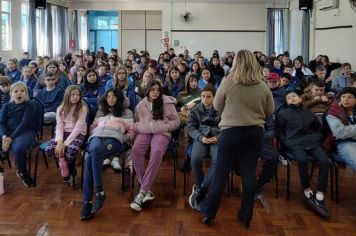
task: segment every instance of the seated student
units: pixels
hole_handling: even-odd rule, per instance
[[[63,177],[63,181],[72,184],[76,175],[75,162],[74,160],[82,145],[86,134],[87,133],[86,118],[88,111],[87,107],[82,100],[82,94],[79,86],[71,85],[67,87],[64,95],[64,99],[62,103],[58,108],[56,114],[56,125],[55,138],[50,141],[46,150],[46,155],[49,157],[54,157],[59,159],[59,164],[61,171],[61,176]]]
[[[285,65],[287,66],[284,66],[284,73],[286,73],[291,75],[288,85],[286,89],[287,92],[296,90],[303,91],[304,87],[302,80],[295,76],[292,76],[293,69],[294,68],[289,65]]]
[[[276,114],[276,129],[277,135],[283,147],[287,152],[291,153],[298,163],[298,171],[301,183],[303,189],[307,204],[324,217],[331,217],[325,205],[325,199],[324,194],[326,191],[328,180],[329,163],[328,158],[322,147],[322,127],[316,116],[302,105],[302,100],[298,93],[294,92],[289,92],[286,96],[287,105],[289,107]],[[315,194],[312,192],[308,173],[309,155],[315,160],[319,167],[317,190]]]
[[[180,76],[180,72],[177,66],[174,67],[170,67],[172,68],[168,71],[168,73],[164,86],[169,89],[172,95],[172,96],[176,98],[181,91],[184,90],[184,81]]]
[[[268,67],[264,67],[262,71],[263,77],[267,80],[268,77],[270,73],[270,68]]]
[[[71,79],[72,84],[75,85],[79,85],[79,86],[83,83],[86,72],[86,68],[83,66],[78,66],[74,74]]]
[[[154,75],[148,71],[145,71],[143,75],[141,80],[139,80],[135,89],[135,91],[138,96],[141,100],[145,97],[145,92],[147,85],[150,81],[154,80]]]
[[[158,172],[161,161],[171,139],[171,132],[177,129],[180,123],[175,107],[176,102],[174,98],[166,96],[162,94],[162,87],[159,81],[153,80],[148,83],[146,90],[146,97],[136,106],[136,121],[135,126],[136,136],[134,144],[131,150],[131,155],[133,163],[140,185],[140,192],[135,196],[134,200],[130,205],[133,210],[141,212],[143,203],[153,200],[155,197],[151,189]],[[149,162],[146,166],[145,156],[149,148],[151,148]]]
[[[265,184],[270,182],[274,175],[279,161],[279,155],[276,149],[272,146],[272,141],[275,136],[275,115],[267,117],[264,127],[265,128],[263,138],[263,143],[260,155],[260,158],[263,164],[262,167],[262,171],[258,179],[257,184],[257,188],[256,197],[258,198],[262,194],[263,188]]]
[[[84,79],[83,84],[79,85],[82,92],[83,99],[87,101],[88,104],[90,109],[89,111],[91,112],[90,117],[94,118],[95,116],[96,111],[99,99],[103,94],[105,90],[104,88],[105,87],[100,84],[98,79],[98,75],[95,70],[91,69],[88,69],[84,77]]]
[[[90,218],[95,213],[101,210],[106,199],[106,195],[104,191],[103,182],[103,160],[111,154],[115,154],[120,152],[124,152],[126,148],[127,142],[132,142],[135,134],[133,130],[134,123],[132,111],[124,108],[124,96],[120,89],[109,89],[101,99],[96,117],[91,127],[91,135],[88,140],[89,146],[88,155],[85,160],[83,192],[83,204],[80,215],[80,219],[83,220]],[[94,205],[92,205],[93,189],[94,187],[96,192]]]
[[[135,88],[139,80],[139,76],[138,73],[133,71],[133,69],[132,65],[126,65],[125,68],[127,72],[129,84],[134,86]]]
[[[298,57],[293,60],[293,66],[292,76],[298,77],[300,81],[304,81],[306,77],[311,76],[313,76],[313,74],[308,67],[305,66],[301,57]]]
[[[24,185],[28,187],[32,187],[34,183],[33,180],[27,171],[27,153],[28,149],[32,144],[35,138],[35,129],[33,120],[35,119],[35,107],[29,100],[28,88],[24,83],[19,81],[11,85],[10,92],[11,100],[3,106],[0,113],[0,134],[2,138],[2,142],[0,142],[0,149],[4,152],[11,150],[16,162],[17,169],[16,174],[21,178]]]
[[[36,97],[43,103],[44,109],[44,124],[50,124],[55,123],[56,119],[56,112],[60,104],[61,104],[63,100],[64,92],[62,88],[56,87],[55,82],[56,78],[53,73],[49,72],[45,75],[45,81],[46,87],[38,91],[35,96]]]
[[[314,80],[316,81],[311,82],[309,91],[304,93],[301,97],[302,98],[304,107],[308,109],[314,113],[323,113],[327,110],[333,99],[333,95],[325,93],[324,88],[325,90],[325,85],[323,81],[321,80]]]
[[[356,88],[356,73],[355,73],[351,75],[350,87],[352,87]]]
[[[22,68],[29,65],[29,64],[32,60],[31,58],[30,60],[29,53],[27,52],[23,52],[23,58],[19,61],[19,65],[21,69]]]
[[[0,110],[10,99],[10,92],[11,80],[6,76],[0,76]]]
[[[273,66],[271,70],[271,72],[278,74],[280,76],[284,75],[283,74],[283,70],[282,65],[280,60],[276,58],[276,59],[273,60]]]
[[[270,73],[267,79],[267,84],[268,86],[271,90],[273,95],[274,103],[275,111],[274,109],[274,114],[275,114],[282,110],[286,108],[286,103],[285,99],[286,93],[285,89],[281,87],[279,87],[280,79],[277,73]]]
[[[32,74],[31,70],[28,66],[24,66],[22,69],[22,74],[21,79],[20,81],[24,82],[30,90],[30,93],[32,93],[37,81],[36,77]]]
[[[114,72],[113,79],[112,79],[108,81],[107,82],[105,86],[105,91],[107,91],[111,89],[112,88],[119,88],[123,93],[125,97],[129,99],[129,107],[133,113],[134,111],[135,113],[135,108],[137,104],[136,99],[135,89],[134,85],[130,84],[128,78],[127,72],[125,68],[122,66],[116,66],[116,71]]]
[[[332,81],[332,84],[331,89],[337,93],[338,93],[344,88],[350,86],[351,76],[351,67],[350,63],[344,63],[342,66],[343,73],[337,77]]]
[[[333,139],[335,139],[334,143],[336,146],[336,150],[338,158],[345,162],[354,170],[356,170],[356,155],[355,157],[356,149],[356,88],[352,87],[347,87],[342,90],[340,94],[340,100],[333,103],[330,107],[327,113],[326,119],[331,130],[332,131]],[[328,138],[332,138],[329,135]]]
[[[5,73],[6,71],[6,76],[10,79],[12,83],[16,83],[14,82],[20,81],[21,77],[21,72],[18,68],[18,60],[15,58],[13,58],[8,60],[7,67]]]
[[[280,85],[279,85],[280,87],[285,89],[287,91],[288,86],[291,79],[291,75],[287,73],[285,73],[281,76],[283,77],[280,77]]]
[[[207,84],[210,84],[214,86],[215,86],[215,83],[213,79],[211,71],[207,68],[203,68],[202,70],[201,68],[201,77],[199,81],[198,82],[198,87],[201,91]]]
[[[71,84],[71,81],[69,79],[67,74],[61,70],[59,69],[59,65],[57,61],[51,60],[50,60],[45,67],[44,73],[39,77],[37,81],[34,89],[34,93],[35,93],[39,90],[45,87],[44,77],[47,72],[50,72],[54,74],[56,78],[56,82],[55,80],[56,85],[64,90]]]
[[[100,85],[104,87],[107,81],[111,80],[113,78],[108,74],[107,73],[107,68],[106,64],[100,64],[97,68],[98,80]]]
[[[209,69],[211,70],[213,79],[215,81],[217,89],[220,85],[222,80],[225,75],[225,71],[224,70],[221,66],[219,61],[219,57],[217,56],[213,56],[209,65]]]
[[[193,144],[191,156],[191,165],[193,173],[195,177],[195,183],[191,194],[189,197],[189,203],[192,208],[199,211],[199,203],[203,198],[210,184],[216,167],[218,146],[217,144],[220,131],[218,125],[221,120],[220,116],[213,106],[213,101],[216,91],[215,87],[212,85],[206,85],[201,92],[201,103],[199,103],[193,108],[189,117],[187,130],[189,135],[193,140]],[[205,177],[202,165],[203,158],[207,156],[208,154],[212,159],[212,164],[208,173]]]
[[[38,68],[38,66],[36,62],[35,61],[31,61],[28,66],[29,67],[31,71],[31,75],[32,75],[37,79],[40,75]]]
[[[325,92],[329,92],[327,89],[326,85],[327,85],[325,81],[326,70],[324,66],[320,65],[316,67],[315,71],[313,76],[309,77],[308,78],[306,82],[307,82],[307,86],[304,90],[304,92],[308,92],[306,91],[310,90],[310,84],[315,81],[323,81],[325,84]]]

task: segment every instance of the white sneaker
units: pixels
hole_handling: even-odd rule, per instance
[[[279,159],[280,163],[284,166],[287,166],[288,164],[288,160],[286,160],[284,156],[280,155],[279,154]]]
[[[104,158],[103,165],[105,166],[109,165],[111,163],[110,160],[111,159],[106,158],[105,160]]]
[[[114,170],[116,170],[121,171],[122,169],[121,165],[120,164],[119,159],[118,157],[114,157],[111,162],[111,165]]]
[[[139,192],[136,196],[134,200],[130,205],[131,208],[136,211],[141,211],[142,209],[143,200],[145,196],[146,195],[142,192]]]
[[[150,190],[148,190],[144,198],[143,199],[143,203],[148,202],[146,201],[151,201],[155,199],[155,197],[154,193]]]

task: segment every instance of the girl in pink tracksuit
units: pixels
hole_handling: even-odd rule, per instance
[[[142,204],[155,198],[151,188],[158,172],[161,161],[171,139],[171,132],[177,129],[180,123],[178,115],[175,108],[176,101],[175,98],[163,95],[161,83],[157,79],[149,82],[146,89],[146,97],[136,106],[135,123],[134,128],[137,134],[131,152],[133,163],[140,185],[140,190],[134,200],[130,205],[133,210],[138,211],[142,211]],[[150,147],[150,157],[148,165],[145,163],[145,155]]]

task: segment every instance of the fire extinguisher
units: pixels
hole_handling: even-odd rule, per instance
[[[169,42],[168,31],[166,31],[165,33],[165,37],[160,41],[163,43],[164,51],[168,51],[169,46]]]
[[[73,33],[69,32],[69,48],[72,49],[74,48],[74,40],[72,38],[72,34]]]

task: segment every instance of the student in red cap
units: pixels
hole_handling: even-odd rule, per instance
[[[275,108],[274,113],[275,114],[277,113],[286,107],[286,102],[285,98],[286,94],[286,90],[282,87],[278,86],[280,85],[280,78],[278,74],[276,73],[270,73],[268,77],[267,78],[267,84],[270,89],[271,89],[273,96]]]

